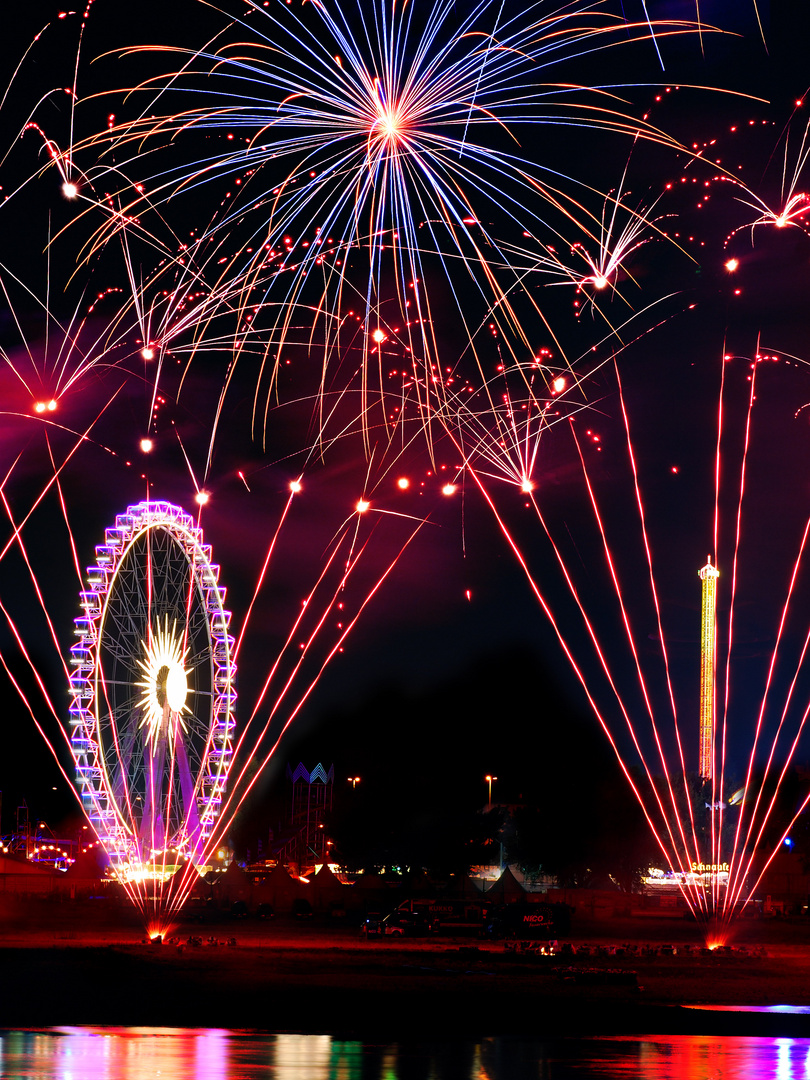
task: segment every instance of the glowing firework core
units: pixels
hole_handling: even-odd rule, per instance
[[[381,114],[375,125],[375,126],[382,135],[386,142],[395,143],[399,141],[403,128],[403,122],[399,109],[384,109]]]
[[[699,772],[704,781],[712,778],[713,772],[713,754],[715,710],[714,691],[716,660],[716,582],[719,572],[712,564],[709,556],[706,565],[698,572],[702,582],[701,647],[700,722]]]
[[[374,135],[390,148],[399,143],[406,127],[406,120],[401,103],[388,104],[383,100],[384,96],[378,79],[374,79],[376,94],[376,117],[372,125],[372,134]]]

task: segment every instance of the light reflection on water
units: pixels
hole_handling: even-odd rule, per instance
[[[210,1029],[85,1028],[0,1032],[0,1076],[5,1080],[247,1080],[264,1076],[279,1080],[570,1080],[574,1078],[672,1080],[810,1080],[810,1039],[694,1036],[606,1037],[539,1040],[514,1038],[382,1043],[343,1040],[325,1035],[261,1035]]]

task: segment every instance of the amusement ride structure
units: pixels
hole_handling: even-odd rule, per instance
[[[703,781],[710,781],[713,776],[715,713],[716,641],[716,584],[719,572],[708,556],[707,563],[698,573],[702,581],[701,628],[700,709],[699,744],[699,775]]]
[[[230,613],[224,609],[225,589],[219,585],[219,567],[211,561],[211,549],[191,516],[166,501],[145,501],[129,507],[106,532],[104,544],[96,547],[96,563],[87,569],[87,587],[80,595],[83,612],[75,621],[76,644],[71,647],[70,708],[71,744],[84,810],[103,844],[120,881],[166,880],[182,862],[203,868],[223,797],[233,751],[235,688],[234,640],[229,634]]]

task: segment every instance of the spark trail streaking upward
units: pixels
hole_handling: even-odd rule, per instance
[[[626,450],[624,471],[615,458],[607,468],[609,495],[600,495],[599,435],[581,425],[582,415],[564,402],[533,402],[525,389],[486,424],[482,413],[458,407],[456,427],[449,431],[464,460],[467,474],[478,488],[519,564],[625,774],[675,884],[711,939],[722,939],[810,799],[807,791],[792,805],[786,805],[785,782],[810,717],[807,702],[810,635],[797,590],[807,587],[805,556],[810,524],[803,515],[770,653],[758,687],[740,691],[730,673],[745,670],[735,623],[747,601],[740,596],[741,554],[746,550],[742,511],[750,499],[745,480],[752,467],[752,411],[764,392],[756,386],[757,370],[768,358],[759,355],[742,366],[746,402],[734,425],[722,419],[730,391],[728,374],[721,380],[714,507],[730,507],[731,529],[718,509],[715,533],[719,552],[728,552],[729,580],[728,626],[719,663],[716,629],[717,569],[711,557],[699,573],[703,582],[700,756],[692,757],[695,711],[685,723],[677,700],[686,692],[676,678],[669,631],[672,615],[657,577],[651,530],[662,532],[661,522],[650,522],[622,379],[616,366],[616,391]],[[581,521],[574,536],[572,522],[554,514],[552,489],[542,481],[542,446],[552,422],[568,425],[592,524]],[[729,754],[732,739],[747,748],[743,785]],[[723,480],[730,446],[739,466],[739,486]],[[535,516],[545,548],[526,530],[525,510]],[[519,490],[520,517],[512,520],[508,487]],[[715,704],[718,667],[726,684],[722,708]],[[634,505],[639,535],[633,542],[627,529]],[[604,588],[597,586],[601,563]],[[648,571],[639,575],[639,558]],[[723,371],[733,360],[724,356]]]
[[[699,724],[699,774],[704,781],[711,780],[714,774],[715,698],[716,668],[716,586],[719,573],[709,557],[706,565],[698,572],[702,582],[701,623],[700,715]]]

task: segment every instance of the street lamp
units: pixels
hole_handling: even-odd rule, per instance
[[[497,776],[487,774],[485,777],[488,787],[488,806],[492,807],[491,806],[492,800],[492,783],[498,780]]]
[[[351,784],[353,789],[355,789],[357,783],[361,781],[361,777],[357,776],[351,776],[346,778]]]

